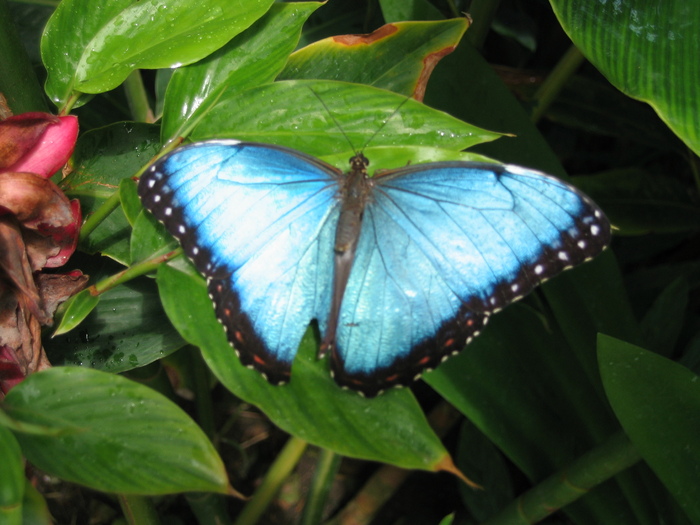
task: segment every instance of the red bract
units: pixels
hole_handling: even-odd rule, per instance
[[[81,217],[78,201],[69,201],[62,192],[49,178],[66,164],[74,148],[78,131],[77,119],[72,116],[60,117],[43,113],[27,113],[0,121],[0,391],[5,392],[29,373],[50,366],[41,345],[41,326],[51,324],[56,306],[87,285],[87,277],[78,272],[62,275],[41,273],[42,268],[62,266],[73,253],[77,243]]]

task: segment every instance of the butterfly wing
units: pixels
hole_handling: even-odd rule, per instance
[[[342,305],[331,365],[336,381],[371,396],[390,386],[410,383],[425,369],[435,368],[447,355],[458,351],[485,326],[489,315],[526,294],[547,278],[597,255],[609,243],[610,227],[604,215],[590,199],[568,184],[547,175],[515,167],[471,163],[448,162],[405,168],[373,178],[373,197],[366,207],[354,262]]]
[[[333,240],[338,213],[337,192],[337,171],[319,160],[287,148],[228,140],[197,143],[180,148],[159,160],[141,178],[138,189],[143,203],[181,243],[185,252],[207,279],[217,316],[227,330],[227,335],[243,363],[259,370],[273,383],[285,382],[289,377],[292,361],[308,323],[328,306],[332,276]]]

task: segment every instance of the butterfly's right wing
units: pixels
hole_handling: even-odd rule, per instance
[[[181,243],[186,253],[206,278],[217,316],[227,330],[228,337],[244,364],[258,369],[273,383],[285,382],[289,378],[292,362],[304,332],[315,314],[329,307],[333,263],[333,242],[338,215],[338,171],[314,158],[286,148],[227,140],[197,143],[177,149],[155,163],[140,179],[139,194],[145,207],[152,212]]]

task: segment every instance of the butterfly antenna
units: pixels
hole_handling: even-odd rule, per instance
[[[313,94],[316,96],[333,120],[336,126],[348,143],[353,151],[357,153],[362,152],[372,141],[386,125],[398,112],[402,107],[411,97],[406,97],[389,116],[364,144],[361,149],[357,150],[339,123],[330,109],[318,93],[313,88],[309,87]]]
[[[360,151],[364,151],[366,148],[374,139],[394,116],[396,115],[406,102],[412,98],[407,96],[394,110],[384,121],[379,127],[365,143]]]
[[[314,94],[323,106],[334,122],[336,126],[345,139],[349,144],[352,151],[357,152],[353,144],[347,135],[344,131],[340,124],[325,102],[317,92],[313,88],[309,86],[310,91]]]

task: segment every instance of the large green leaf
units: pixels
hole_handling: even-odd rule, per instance
[[[80,200],[83,216],[88,217],[98,211],[103,204],[117,191],[123,179],[136,175],[142,168],[160,149],[159,130],[157,126],[138,123],[115,123],[115,124],[86,133],[80,137],[73,158],[73,171],[65,178],[60,181],[60,186],[69,198],[76,198]],[[80,249],[88,253],[101,253],[123,264],[129,264],[130,258],[129,240],[132,227],[120,206],[107,216],[88,237],[81,242]]]
[[[103,491],[130,494],[160,494],[187,491],[229,492],[229,487],[224,466],[213,446],[200,428],[176,405],[152,389],[119,376],[85,368],[71,367],[57,367],[31,375],[8,393],[5,402],[6,413],[21,423],[45,425],[61,431],[59,435],[48,435],[15,433],[23,452],[32,463],[53,475]]]
[[[612,224],[615,224],[617,235],[639,235],[653,233],[679,233],[694,232],[700,229],[700,210],[694,201],[694,196],[687,191],[687,186],[677,179],[670,177],[660,177],[637,168],[630,168],[603,172],[577,179],[577,186],[594,199],[605,211]]]
[[[244,30],[267,11],[274,0],[168,0],[112,0],[105,2],[90,0],[63,0],[46,26],[41,45],[42,57],[48,73],[46,92],[60,108],[72,97],[84,93],[101,93],[117,87],[134,69],[177,67],[197,61],[219,48],[234,36]]]
[[[369,35],[340,35],[316,42],[293,53],[279,79],[319,78],[367,84],[412,96],[419,100],[423,99],[426,85],[433,69],[440,59],[454,50],[469,25],[466,18],[435,22],[403,22],[385,25]]]
[[[606,393],[615,412],[627,434],[642,456],[663,482],[694,523],[700,523],[700,448],[698,444],[700,429],[700,377],[684,367],[656,354],[613,338],[601,335],[599,339],[599,358],[601,374]]]
[[[700,61],[697,56],[700,45],[700,10],[695,2],[684,0],[636,0],[624,1],[578,0],[550,0],[558,19],[575,44],[592,63],[620,90],[632,97],[649,103],[666,123],[691,149],[700,155],[700,122],[697,117],[700,112]]]
[[[283,386],[272,386],[256,371],[248,369],[241,364],[227,340],[223,329],[216,319],[202,278],[193,276],[164,265],[159,268],[157,279],[164,306],[171,320],[187,341],[199,347],[210,368],[224,385],[239,397],[260,407],[277,426],[309,442],[344,455],[385,462],[408,468],[437,470],[452,464],[439,439],[429,427],[422,411],[409,390],[395,390],[372,400],[362,398],[357,393],[341,390],[331,379],[327,360],[315,360],[317,345],[314,336],[309,332],[303,341],[294,365],[290,384]]]
[[[284,145],[317,156],[344,153],[345,160],[340,168],[347,169],[347,159],[358,149],[364,149],[368,142],[373,146],[428,146],[458,151],[482,142],[493,140],[500,135],[458,120],[446,114],[395,93],[367,86],[342,82],[298,80],[277,82],[251,89],[239,94],[225,93],[211,112],[204,116],[192,133],[191,139],[201,140],[225,137]],[[393,157],[391,165],[382,166],[372,161],[373,168],[395,168],[417,160],[410,157],[403,159]]]
[[[524,472],[533,480],[542,479],[583,452],[579,447],[584,443],[593,444],[598,436],[605,436],[616,429],[612,415],[600,411],[600,402],[591,386],[580,379],[580,372],[573,354],[561,351],[562,340],[548,329],[542,316],[524,304],[516,304],[493,316],[488,326],[462,353],[424,376],[424,380],[462,412]],[[576,441],[561,438],[576,434]]]
[[[155,285],[151,279],[141,278],[110,290],[100,295],[100,300],[75,330],[46,340],[45,347],[52,363],[66,365],[79,365],[114,372],[120,372],[143,366],[167,355],[182,347],[184,342],[169,322],[163,310]],[[108,264],[105,268],[96,270],[99,276],[116,271],[116,265]],[[78,295],[78,301],[83,297]]]
[[[22,504],[25,488],[24,467],[20,447],[12,433],[5,427],[0,425],[0,458],[2,458],[2,474],[0,478],[0,522],[9,525],[22,525]]]
[[[303,22],[322,4],[315,2],[275,3],[268,12],[253,25],[207,58],[189,66],[179,68],[174,72],[167,88],[163,113],[162,138],[164,142],[186,135],[198,118],[209,111],[224,91],[239,92],[257,85],[271,82],[283,67],[289,55],[296,47]]]

